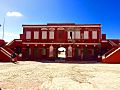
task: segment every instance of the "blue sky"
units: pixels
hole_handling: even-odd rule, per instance
[[[119,33],[120,27],[120,0],[1,0],[0,3],[0,24],[4,23],[3,22],[4,16],[5,18],[5,35],[4,39],[7,41],[10,41],[15,38],[19,38],[19,34],[22,33],[22,24],[37,24],[56,23],[70,23],[89,24],[102,24],[102,33],[103,33],[107,34],[107,38],[111,38],[116,39],[116,38],[120,39],[120,31]],[[13,15],[14,16],[5,15],[9,12],[13,11],[11,12],[17,12],[21,14],[21,16],[17,16]],[[0,40],[2,37],[2,29],[3,27],[1,25],[0,30]]]

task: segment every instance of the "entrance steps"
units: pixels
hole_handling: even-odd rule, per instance
[[[0,61],[3,62],[17,61],[18,59],[18,55],[16,54],[10,49],[6,47],[0,47]]]
[[[106,53],[103,55],[102,56],[102,62],[105,63],[120,63],[120,47],[116,47],[118,46],[114,47]]]

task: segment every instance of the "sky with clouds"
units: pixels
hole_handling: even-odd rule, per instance
[[[90,24],[102,24],[102,32],[107,34],[107,38],[116,38],[120,39],[120,4],[120,0],[0,0],[0,24],[2,25],[0,28],[0,39],[2,38],[2,34],[4,18],[5,18],[4,28],[5,34],[4,39],[7,41],[11,41],[12,39],[19,38],[19,34],[23,33],[22,32],[22,24],[37,24],[56,23],[71,23]]]

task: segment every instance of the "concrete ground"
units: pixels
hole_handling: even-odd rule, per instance
[[[0,63],[0,86],[1,90],[120,90],[120,64],[103,64],[97,63],[91,64],[93,63],[88,64],[84,64],[60,63],[45,63],[29,61],[21,61],[17,64],[9,63]]]

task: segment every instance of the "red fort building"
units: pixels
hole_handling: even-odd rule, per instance
[[[21,60],[33,60],[37,61],[52,60],[52,61],[59,60],[59,58],[64,58],[65,61],[93,61],[109,63],[120,63],[120,40],[118,39],[106,39],[106,34],[102,34],[101,29],[101,24],[83,24],[65,23],[49,23],[45,25],[22,25],[23,29],[23,34],[20,34],[20,39],[15,39],[11,42],[1,47],[1,50],[4,51],[10,52],[10,50],[16,53],[16,56],[21,57]],[[5,58],[3,57],[2,57],[3,59]]]

